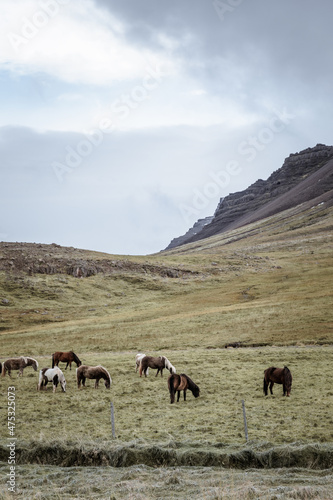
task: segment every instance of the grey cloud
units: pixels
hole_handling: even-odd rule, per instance
[[[127,23],[128,29],[127,35],[131,41],[162,51],[159,35],[163,33],[180,41],[188,34],[187,43],[182,43],[172,51],[174,56],[182,57],[183,69],[193,74],[218,92],[219,86],[227,71],[231,72],[237,67],[243,70],[243,82],[239,72],[234,72],[239,79],[239,85],[243,87],[252,86],[252,93],[265,91],[268,83],[270,93],[291,86],[296,91],[297,84],[303,86],[316,84],[325,86],[325,80],[332,75],[332,60],[328,53],[332,40],[331,22],[332,6],[330,0],[283,0],[276,2],[261,0],[238,2],[239,6],[231,7],[236,4],[230,1],[230,10],[225,13],[223,21],[220,19],[213,2],[204,0],[190,0],[159,2],[152,0],[130,0],[126,2],[119,0],[95,0],[96,4],[109,10]],[[228,0],[224,0],[221,4],[228,5]]]

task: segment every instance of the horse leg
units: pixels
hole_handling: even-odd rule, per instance
[[[70,371],[71,369],[71,360],[69,363]]]
[[[186,390],[185,388],[183,392],[184,394],[184,401],[186,401]]]
[[[97,378],[95,382],[95,389],[97,389],[99,384],[99,380],[101,379]]]
[[[178,390],[177,393],[177,402],[179,402],[180,396],[180,390]]]
[[[163,369],[162,367],[160,371],[161,373],[161,378],[163,374]]]
[[[158,368],[156,373],[155,377],[157,377],[160,370],[160,368]]]
[[[274,383],[275,382],[270,382],[270,386],[269,387],[271,395],[273,395],[273,389],[272,391]]]
[[[69,363],[70,362],[67,362],[65,369],[66,371]]]

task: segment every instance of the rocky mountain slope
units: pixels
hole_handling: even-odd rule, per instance
[[[306,149],[298,153],[292,154],[286,159],[282,167],[276,171],[265,181],[260,179],[243,191],[231,194],[221,200],[212,218],[202,219],[195,224],[186,234],[172,240],[166,250],[188,243],[196,241],[260,220],[302,203],[314,201],[319,202],[323,196],[326,201],[333,198],[333,146],[326,146],[318,143],[315,147]]]

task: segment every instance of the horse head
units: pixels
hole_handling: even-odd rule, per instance
[[[63,392],[66,392],[66,381],[64,376],[60,377],[62,376],[59,376],[59,379],[61,387]]]
[[[193,389],[192,393],[194,394],[192,395],[196,398],[199,397],[200,393],[200,390],[198,386],[195,386]]]

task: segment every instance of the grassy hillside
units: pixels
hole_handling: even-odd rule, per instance
[[[202,347],[219,348],[232,341],[240,341],[247,345],[290,345],[306,343],[317,344],[330,343],[332,338],[332,209],[321,205],[300,213],[294,210],[243,228],[165,253],[143,257],[116,258],[121,264],[87,278],[77,278],[67,274],[27,274],[22,269],[0,272],[0,306],[2,350],[1,359],[14,354],[45,355],[57,349],[100,352],[111,351],[136,350],[151,351]],[[81,251],[89,262],[115,262],[113,256]],[[64,250],[51,247],[47,258],[59,258],[58,253]]]
[[[51,246],[0,245],[0,279],[1,361],[11,356],[26,355],[36,357],[41,367],[50,366],[52,351],[73,349],[85,364],[102,364],[111,372],[112,384],[110,392],[101,384],[97,392],[90,381],[85,389],[78,391],[75,384],[75,369],[65,371],[68,389],[66,393],[36,392],[37,374],[27,367],[21,379],[0,378],[1,414],[0,441],[0,460],[7,461],[5,444],[8,437],[6,403],[8,386],[15,385],[17,410],[16,435],[18,439],[17,458],[22,464],[35,462],[57,466],[114,464],[116,456],[119,464],[131,465],[141,463],[171,467],[233,464],[220,452],[240,453],[246,445],[251,451],[243,465],[253,466],[252,452],[256,447],[261,458],[264,448],[281,445],[296,446],[317,444],[316,458],[307,459],[305,452],[282,450],[281,456],[304,455],[303,466],[312,468],[318,461],[319,446],[327,446],[323,468],[332,467],[333,354],[332,312],[332,206],[322,204],[305,210],[299,207],[257,223],[199,242],[155,255],[140,257],[123,257]],[[190,392],[186,400],[170,406],[166,373],[157,379],[152,369],[148,378],[140,378],[135,371],[135,355],[138,351],[167,356],[179,372],[185,372],[200,386],[201,396],[195,400]],[[263,370],[270,365],[288,365],[294,375],[291,398],[283,398],[281,386],[274,386],[274,396],[264,397],[262,392]],[[115,498],[157,498],[148,494],[140,482],[143,496],[136,496],[125,488],[101,493],[98,498],[109,498],[112,491]],[[191,489],[186,473],[178,480],[169,468],[165,484],[181,485],[179,498]],[[47,491],[39,485],[51,481],[48,471],[38,483],[36,469],[30,469],[36,480],[32,488],[44,490],[42,498],[47,498]],[[253,498],[252,485],[249,491],[237,483],[233,498]],[[250,441],[245,444],[241,399],[245,401]],[[112,439],[110,420],[110,401],[115,406],[116,438]],[[90,277],[74,277],[73,268],[92,269]],[[215,495],[206,498],[224,498],[215,477],[211,484]],[[48,273],[31,272],[31,266],[41,261]],[[239,341],[241,348],[225,350],[225,344]],[[197,491],[192,498],[202,498],[203,485],[199,481]],[[154,484],[154,473],[147,471],[147,483]],[[139,484],[135,471],[127,485]],[[325,489],[312,498],[329,498]],[[94,483],[91,492],[102,491],[102,485]],[[21,483],[21,497],[29,498]],[[22,478],[30,472],[22,465]]]

